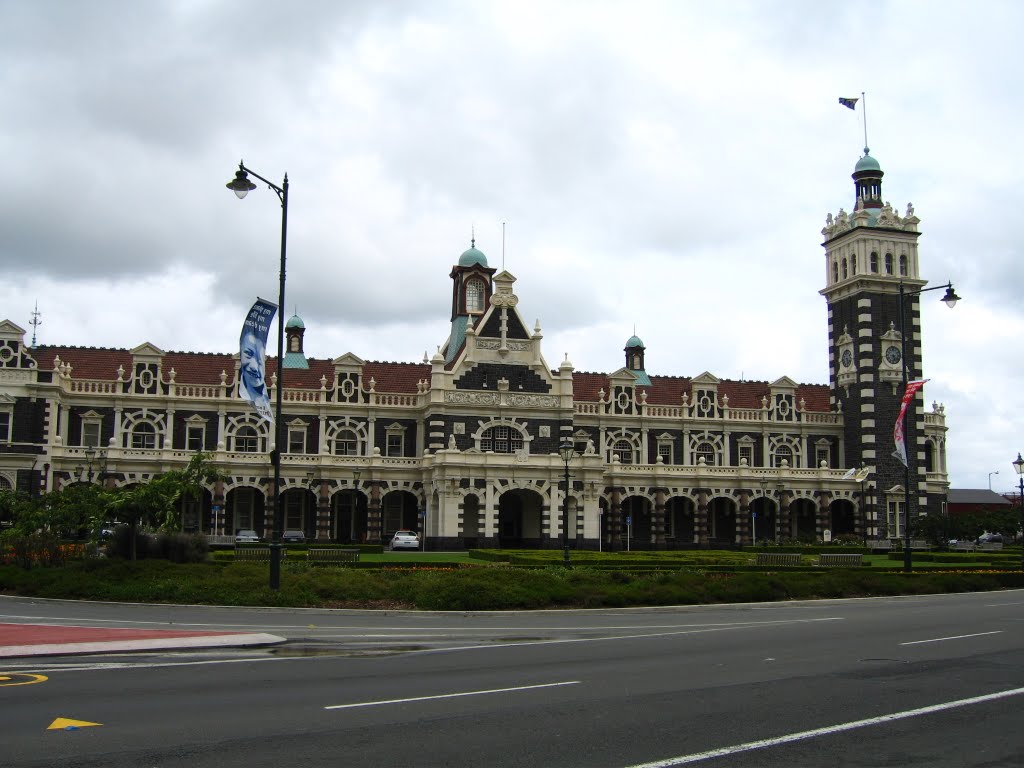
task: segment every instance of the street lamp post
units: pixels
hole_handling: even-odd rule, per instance
[[[248,179],[248,173],[264,183],[279,196],[282,212],[280,255],[277,355],[277,372],[274,432],[274,447],[271,453],[274,476],[274,508],[272,538],[270,545],[270,565],[269,588],[275,590],[280,588],[282,511],[281,506],[281,446],[283,442],[282,398],[284,386],[283,364],[284,328],[283,314],[285,305],[287,225],[289,180],[285,173],[281,187],[247,168],[241,160],[235,178],[225,185],[241,200],[257,186]]]
[[[991,479],[993,474],[999,474],[999,471],[988,472],[988,488],[991,492],[992,488],[992,481]]]
[[[765,500],[767,488],[767,479],[762,478],[759,482],[761,492],[762,508],[762,512],[767,512],[767,504]],[[752,509],[751,519],[752,531],[752,545],[757,546],[756,531],[756,527],[757,511]]]
[[[905,297],[913,297],[929,291],[943,289],[947,290],[942,300],[949,308],[953,308],[959,300],[950,282],[944,285],[907,291],[902,278],[899,283],[899,303],[898,310],[901,340],[902,380],[904,397],[906,397],[909,380],[908,349],[905,315]],[[916,447],[909,428],[913,423],[913,418],[907,419],[904,413],[903,420],[903,434],[906,458],[905,465],[904,504],[904,569],[910,573],[912,567],[910,520],[912,464],[916,455]]]
[[[1019,452],[1016,460],[1012,464],[1019,477],[1020,505],[1021,527],[1022,531],[1021,552],[1021,567],[1024,571],[1024,460]]]
[[[562,441],[559,447],[559,454],[564,464],[565,493],[563,499],[563,563],[566,567],[570,567],[569,534],[569,494],[570,490],[569,479],[569,464],[576,454],[574,446],[570,440],[567,439]]]

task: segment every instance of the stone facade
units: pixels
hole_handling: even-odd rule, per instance
[[[918,288],[917,219],[911,208],[903,218],[878,201],[881,180],[858,170],[856,210],[828,218],[824,234],[831,374],[828,385],[800,384],[784,376],[772,381],[723,381],[708,371],[692,377],[651,375],[646,347],[635,335],[626,343],[623,368],[609,373],[578,372],[567,358],[554,369],[544,360],[540,322],[531,329],[518,311],[513,275],[491,268],[474,243],[453,268],[452,333],[432,359],[416,364],[365,361],[350,352],[332,360],[307,359],[303,353],[305,323],[290,319],[285,367],[266,361],[272,402],[283,376],[281,527],[303,529],[309,538],[342,542],[380,542],[400,527],[422,530],[427,548],[507,547],[660,548],[743,545],[758,540],[889,537],[888,503],[900,499],[901,468],[892,457],[892,426],[901,400],[900,366],[888,348],[898,345],[898,284]],[[273,429],[236,395],[239,355],[166,352],[147,342],[131,350],[49,346],[28,349],[23,328],[7,320],[0,323],[0,485],[38,492],[77,482],[136,483],[186,463],[196,450],[206,451],[227,479],[209,488],[200,503],[185,510],[185,527],[222,536],[247,527],[269,536],[274,524]],[[944,414],[939,406],[927,414],[916,401],[910,435],[915,448],[920,510],[938,510],[946,495]],[[914,377],[921,374],[918,297],[907,305]],[[572,443],[568,491],[559,445]]]

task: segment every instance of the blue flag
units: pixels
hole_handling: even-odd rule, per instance
[[[839,97],[838,101],[841,105],[846,107],[852,110],[855,110],[856,103],[860,99],[854,98]]]
[[[277,305],[258,298],[251,308],[243,325],[240,337],[240,367],[238,385],[238,396],[242,399],[250,401],[261,418],[273,423],[274,419],[270,403],[269,393],[266,383],[266,347],[270,325],[276,313]]]

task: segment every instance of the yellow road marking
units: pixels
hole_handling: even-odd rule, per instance
[[[64,718],[57,718],[48,726],[47,730],[62,730],[70,728],[77,728],[93,726],[100,726],[103,724],[91,722],[75,720]]]
[[[48,680],[48,676],[32,674],[13,674],[0,676],[0,687],[9,687],[39,683]],[[28,678],[24,680],[16,681],[20,678]]]

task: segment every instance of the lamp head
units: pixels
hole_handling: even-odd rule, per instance
[[[239,170],[237,171],[233,180],[226,184],[226,187],[232,190],[239,199],[243,199],[250,191],[257,187],[249,180],[247,174],[240,165]]]
[[[1012,463],[1018,475],[1024,475],[1024,459],[1022,459],[1020,451],[1016,460]]]
[[[570,440],[566,439],[565,438],[559,446],[558,452],[564,463],[567,465],[575,455],[575,448],[573,444]]]
[[[355,469],[353,472],[353,480],[354,484],[358,484],[361,473],[361,469]]]
[[[956,294],[951,284],[947,286],[947,289],[942,301],[950,308],[953,308],[960,299]]]

